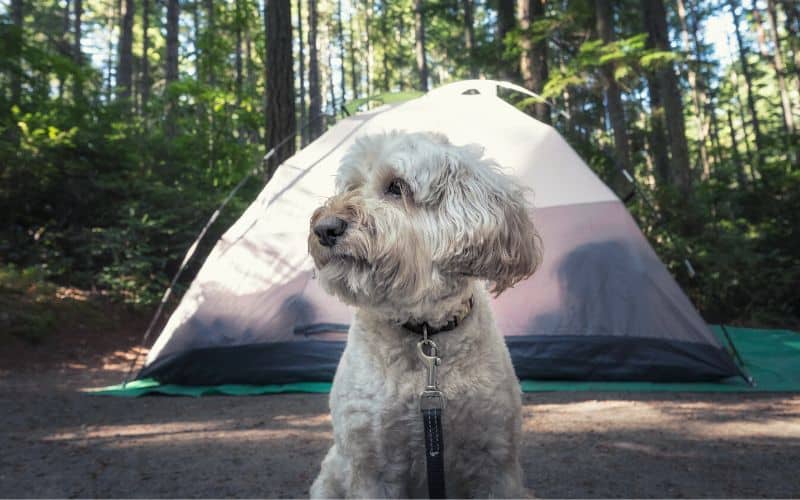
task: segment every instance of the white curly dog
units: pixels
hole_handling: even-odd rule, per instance
[[[534,273],[541,258],[539,239],[530,217],[524,189],[485,158],[479,145],[454,146],[441,134],[393,132],[359,138],[343,158],[336,180],[336,194],[312,215],[309,247],[323,288],[357,309],[329,396],[335,440],[310,491],[311,497],[427,497],[425,442],[420,409],[420,394],[426,384],[426,371],[417,352],[419,324],[429,326],[442,358],[437,381],[447,403],[442,417],[446,488],[449,497],[522,497],[526,493],[518,457],[521,444],[521,393],[506,345],[493,320],[484,280],[493,282],[496,295]]]

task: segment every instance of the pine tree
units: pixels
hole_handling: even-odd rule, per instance
[[[308,0],[308,25],[309,23],[308,36],[309,66],[309,120],[308,124],[309,138],[312,141],[321,135],[323,124],[321,118],[321,108],[322,100],[320,79],[319,56],[317,44],[318,26],[318,10],[316,0]]]
[[[269,163],[266,178],[270,180],[278,165],[295,153],[295,142],[287,139],[296,134],[296,122],[294,104],[294,80],[292,58],[292,41],[291,4],[290,0],[265,0],[266,56],[266,127],[267,133],[266,148],[268,152],[274,150],[273,156]]]

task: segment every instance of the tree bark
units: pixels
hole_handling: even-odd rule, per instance
[[[370,0],[364,0],[364,45],[367,52],[365,73],[366,77],[366,95],[371,96],[373,92],[372,88],[374,64],[374,56],[373,49],[370,37],[371,18],[372,10],[372,4]]]
[[[520,27],[523,31],[520,42],[520,72],[522,77],[523,85],[530,90],[541,95],[548,78],[547,43],[546,39],[532,40],[533,35],[530,31],[534,22],[544,17],[545,9],[544,0],[518,0],[518,14]],[[550,124],[550,106],[545,102],[538,102],[531,106],[530,112],[540,121]]]
[[[294,104],[294,77],[293,73],[291,7],[290,0],[265,0],[266,46],[266,123],[267,135],[266,150],[276,149],[268,165],[266,176],[267,180],[271,178],[277,166],[295,153],[295,142],[290,139],[279,147],[280,143],[296,134],[296,122]]]
[[[747,48],[743,41],[740,29],[740,19],[737,10],[737,6],[735,0],[729,0],[728,2],[734,22],[734,32],[737,40],[739,57],[742,72],[745,82],[747,97],[747,105],[751,115],[751,123],[755,135],[756,147],[756,163],[760,164],[760,157],[761,153],[764,149],[765,145],[756,108],[755,96],[753,92],[753,79],[747,59]]]
[[[737,131],[734,125],[731,109],[727,109],[727,116],[732,145],[731,147],[732,157],[736,170],[738,183],[743,188],[747,186],[747,182],[744,171],[743,163],[738,150]]]
[[[351,81],[352,95],[354,100],[359,98],[359,78],[357,72],[357,59],[355,47],[356,29],[355,31],[353,20],[354,16],[351,14],[349,21],[349,47],[351,66]]]
[[[327,84],[331,108],[333,114],[335,117],[337,108],[336,87],[334,80],[332,54],[332,39],[330,25],[327,25],[327,40],[326,51],[327,65],[325,69],[325,73],[327,78]],[[323,123],[323,130],[327,128],[327,123]],[[328,106],[323,106],[326,111]]]
[[[706,136],[704,114],[704,101],[701,95],[701,90],[696,71],[694,70],[692,61],[687,61],[686,67],[687,77],[692,97],[695,119],[695,125],[697,129],[697,142],[703,171],[703,175],[706,180],[710,175],[710,166],[708,154],[706,146]],[[684,0],[677,0],[677,8],[679,20],[681,28],[681,37],[683,49],[686,54],[692,53],[689,37],[689,32],[686,8]],[[699,47],[696,38],[696,24],[695,26],[695,48]],[[696,57],[700,59],[700,54],[696,52]]]
[[[768,52],[766,46],[766,37],[760,10],[758,8],[756,3],[754,1],[751,11],[753,19],[753,23],[752,23],[756,30],[756,39],[760,55],[765,58],[769,58]]]
[[[603,83],[608,114],[614,136],[615,155],[619,165],[627,171],[632,172],[626,123],[620,88],[614,76],[615,66],[612,62],[602,66]],[[596,26],[597,31],[604,44],[611,44],[614,40],[612,0],[595,0]]]
[[[168,84],[178,80],[178,50],[179,46],[178,41],[180,11],[179,0],[167,0],[166,48],[165,69],[165,79]]]
[[[428,69],[426,52],[425,29],[424,0],[415,0],[415,45],[416,63],[418,78],[418,91],[428,92]]]
[[[205,81],[204,75],[203,50],[201,47],[202,41],[199,4],[200,0],[196,0],[191,3],[193,26],[193,38],[195,74],[197,82]]]
[[[24,41],[24,7],[23,0],[12,0],[11,9],[11,16],[15,31],[15,67],[10,69],[11,81],[11,102],[19,106],[21,105],[22,87],[22,76],[23,72],[22,63],[22,52]]]
[[[117,98],[122,100],[131,98],[133,68],[133,24],[135,11],[134,0],[124,0],[121,19],[118,52],[118,62],[116,76],[116,80]],[[76,0],[77,5],[81,0]]]
[[[142,50],[143,54],[141,82],[141,103],[142,111],[146,113],[150,95],[151,84],[150,79],[149,54],[150,41],[148,37],[150,9],[149,4],[151,0],[143,0],[143,41]]]
[[[207,82],[211,87],[215,87],[217,79],[216,73],[218,68],[216,47],[214,41],[217,35],[216,30],[216,21],[214,0],[205,0],[206,21],[205,52],[205,62]]]
[[[469,74],[472,79],[479,77],[476,63],[475,48],[474,12],[473,0],[462,0],[463,8],[464,11],[465,47],[467,53]]]
[[[70,0],[66,0],[63,11],[62,28],[60,39],[58,43],[58,50],[61,55],[71,58],[73,49],[69,44],[70,30],[70,13],[71,5]],[[58,73],[58,96],[59,100],[63,100],[65,92],[66,76],[61,72]],[[17,23],[13,18],[14,14],[12,11],[12,23]],[[12,81],[12,90],[14,86],[13,78]],[[12,10],[14,6],[12,5]]]
[[[747,120],[745,116],[745,106],[741,98],[739,90],[739,78],[738,73],[734,70],[731,71],[731,76],[736,104],[736,108],[738,109],[746,155],[747,163],[750,167],[751,178],[755,183],[754,164],[754,157],[751,146],[746,125],[747,124]]]
[[[82,0],[74,0],[73,6],[74,12],[74,37],[73,56],[75,63],[79,68],[83,66],[82,43],[82,23],[83,5]],[[83,79],[76,73],[73,83],[73,97],[78,102],[83,101]]]
[[[107,46],[106,71],[105,80],[105,98],[106,102],[110,102],[113,91],[112,84],[112,78],[115,62],[115,55],[113,37],[109,35]],[[108,19],[106,28],[110,34],[112,32],[117,21],[119,9],[119,0],[113,4],[112,3],[111,12]]]
[[[498,53],[497,52],[498,61],[502,62],[499,71],[500,78],[506,80],[518,80],[520,75],[517,61],[507,61],[505,57],[505,45],[504,41],[507,34],[516,28],[515,9],[517,0],[497,0],[497,16],[495,33]]]
[[[297,0],[298,48],[299,90],[300,94],[299,98],[300,114],[300,133],[301,147],[304,147],[308,142],[309,131],[308,126],[306,102],[306,81],[305,77],[306,73],[305,66],[305,42],[303,34],[302,0]]]
[[[178,40],[180,9],[179,0],[167,0],[166,32],[165,80],[168,88],[170,83],[177,81],[179,73],[178,62]],[[166,135],[171,138],[175,136],[177,131],[176,114],[176,101],[167,88],[166,111]]]
[[[774,0],[767,0],[767,10],[770,29],[772,33],[775,44],[775,48],[772,60],[778,81],[783,113],[784,125],[788,136],[791,137],[794,133],[794,123],[791,103],[785,79],[785,67],[782,54],[780,38],[777,25],[777,10]]]
[[[382,90],[388,92],[390,89],[392,72],[389,60],[389,55],[388,46],[390,42],[388,23],[388,7],[384,4],[381,16],[380,24],[381,28],[381,34],[383,42],[382,60],[383,78],[383,86]]]
[[[685,131],[683,108],[678,79],[672,63],[666,63],[657,69],[654,76],[660,96],[660,101],[663,106],[664,119],[668,135],[671,157],[670,165],[671,183],[675,185],[684,196],[690,195],[692,188],[692,177]],[[645,28],[648,34],[648,45],[662,51],[670,51],[665,7],[662,0],[642,0],[641,4]]]
[[[781,4],[785,15],[785,20],[784,25],[787,32],[791,50],[793,55],[793,68],[798,89],[800,93],[800,43],[797,41],[800,40],[800,6],[797,5],[796,0],[781,0]]]
[[[309,135],[309,140],[313,141],[322,133],[321,110],[321,105],[322,99],[320,81],[319,56],[317,44],[318,24],[318,15],[317,0],[308,0],[308,21],[309,25],[308,34],[309,68],[309,121],[308,125]]]
[[[341,63],[340,80],[341,99],[343,105],[346,100],[346,76],[345,63],[346,59],[345,54],[345,44],[342,17],[342,4],[341,0],[337,0],[337,31],[340,59]]]
[[[235,4],[235,61],[236,77],[235,81],[236,107],[238,108],[242,101],[243,79],[244,81],[243,68],[242,26],[243,20],[242,11],[240,3],[240,0],[234,0]]]
[[[248,19],[249,12],[245,18],[245,62],[246,80],[248,91],[253,88],[255,81],[255,77],[253,65],[252,48],[252,39],[250,23]],[[248,3],[248,11],[250,6]]]
[[[710,119],[710,130],[713,148],[712,149],[712,155],[714,159],[714,164],[716,165],[720,164],[723,156],[723,150],[720,143],[719,131],[720,129],[716,112],[717,107],[717,103],[714,102],[713,96],[707,108],[707,114]]]

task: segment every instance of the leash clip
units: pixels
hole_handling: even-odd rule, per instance
[[[423,340],[417,343],[417,347],[418,355],[425,365],[427,372],[427,383],[425,388],[420,395],[420,407],[422,411],[434,409],[443,409],[445,406],[445,399],[441,390],[439,390],[437,380],[437,368],[441,363],[441,358],[437,355],[439,354],[438,347],[435,342],[427,337],[427,327],[423,325],[423,332],[424,336]]]

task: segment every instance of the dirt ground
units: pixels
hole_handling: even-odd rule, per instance
[[[332,438],[325,395],[293,394],[256,397],[149,397],[133,399],[88,396],[79,389],[116,383],[121,379],[142,325],[134,321],[121,331],[80,337],[78,342],[63,334],[36,347],[5,340],[0,349],[0,497],[304,497]],[[525,394],[524,455],[522,459],[528,486],[535,497],[584,498],[607,497],[800,497],[800,395],[569,393]]]

